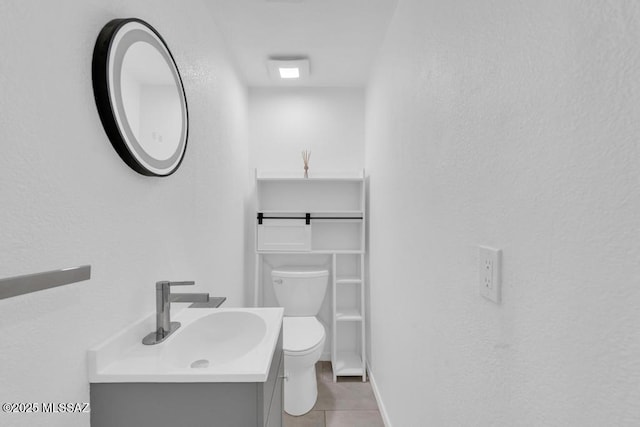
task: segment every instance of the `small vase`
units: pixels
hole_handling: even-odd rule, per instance
[[[308,166],[304,166],[304,178],[308,178]]]

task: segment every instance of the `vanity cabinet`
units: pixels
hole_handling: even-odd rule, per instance
[[[148,427],[173,427],[178,426],[201,427],[282,427],[284,362],[282,348],[282,329],[274,353],[268,377],[265,382],[246,383],[238,382],[216,383],[90,383],[91,427],[121,427],[125,426]]]
[[[268,172],[256,170],[257,213],[256,218],[256,267],[255,300],[256,307],[263,305],[264,286],[270,283],[266,279],[268,272],[263,271],[264,267],[271,268],[291,259],[297,264],[304,264],[303,258],[312,263],[317,262],[318,256],[328,257],[327,268],[331,270],[329,291],[332,297],[331,334],[331,358],[335,382],[338,376],[362,376],[362,380],[366,381],[365,334],[365,282],[364,278],[365,246],[365,178],[363,169],[352,173],[314,174],[305,179],[301,173]]]

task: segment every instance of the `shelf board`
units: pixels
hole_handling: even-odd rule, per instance
[[[261,254],[284,254],[282,255],[291,254],[306,254],[310,255],[317,254],[327,255],[336,254],[362,254],[365,252],[361,250],[322,250],[300,251],[290,251],[292,250],[287,251],[271,250],[256,250],[256,253]]]
[[[336,283],[337,285],[346,284],[358,284],[362,283],[362,279],[358,276],[337,276],[336,279]]]
[[[354,352],[338,352],[337,358],[333,363],[333,369],[336,376],[357,376],[364,375],[364,368],[361,356]]]
[[[358,309],[352,308],[347,309],[336,309],[336,321],[362,321],[363,319],[361,314]]]
[[[365,252],[362,250],[332,250],[326,249],[328,250],[313,250],[308,253],[329,254],[362,254]]]
[[[309,182],[318,181],[364,181],[364,170],[339,172],[319,171],[317,172],[311,171],[308,178],[304,178],[304,170],[300,170],[296,171],[256,171],[256,181],[305,181]]]
[[[290,181],[310,182],[314,182],[323,181],[327,182],[331,181],[336,182],[343,182],[350,181],[355,182],[364,180],[360,177],[312,177],[308,178],[294,177],[258,177],[256,181],[262,182],[269,181],[273,182],[282,181],[292,182]]]
[[[328,218],[316,217],[311,220],[312,221],[316,223],[362,223],[364,219],[360,218],[345,218],[345,217],[338,219],[332,218]]]

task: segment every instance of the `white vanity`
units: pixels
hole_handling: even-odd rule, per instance
[[[174,318],[183,325],[160,345],[143,345],[141,339],[156,326],[153,315],[88,351],[92,427],[151,426],[157,427],[182,425],[209,427],[244,426],[273,427],[282,425],[282,385],[284,369],[282,354],[282,308],[189,308],[178,312]]]

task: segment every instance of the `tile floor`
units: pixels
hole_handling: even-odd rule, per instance
[[[283,417],[283,427],[384,427],[371,386],[369,382],[363,383],[361,377],[339,377],[338,382],[334,383],[332,378],[331,363],[320,361],[316,366],[316,371],[318,382],[318,398],[316,404],[312,410],[303,416],[295,417],[285,413]]]

